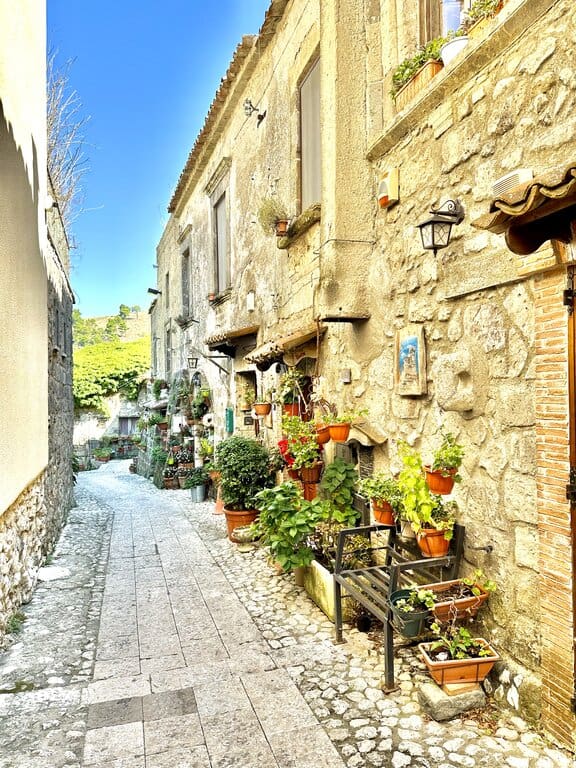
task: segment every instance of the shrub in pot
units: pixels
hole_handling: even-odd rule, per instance
[[[208,470],[204,467],[199,467],[188,470],[188,474],[183,488],[190,489],[192,500],[199,502],[204,501],[205,497],[206,484],[209,478]]]
[[[443,628],[437,623],[433,623],[431,629],[437,634],[437,639],[431,642],[418,644],[425,664],[437,685],[443,685],[455,683],[474,683],[483,681],[500,657],[484,638],[473,638],[469,630],[465,627],[451,623]]]
[[[234,528],[240,525],[246,525],[253,521],[257,515],[256,506],[256,495],[262,490],[274,486],[274,473],[270,465],[270,458],[267,449],[254,439],[240,436],[232,436],[219,443],[215,450],[215,467],[220,473],[220,490],[226,515],[229,539]]]

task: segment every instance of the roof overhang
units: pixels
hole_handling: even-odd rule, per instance
[[[472,226],[498,234],[505,234],[507,244],[511,251],[520,255],[535,253],[546,240],[557,240],[567,243],[574,239],[572,223],[576,222],[576,162],[567,165],[555,167],[527,182],[514,187],[506,193],[492,200],[489,213],[482,216],[472,222]]]
[[[265,370],[276,362],[284,361],[292,365],[297,362],[292,355],[290,360],[286,361],[286,356],[301,349],[314,339],[314,346],[325,333],[327,327],[312,323],[290,334],[268,341],[255,349],[245,358],[247,362],[255,364],[261,370]],[[306,357],[317,357],[316,349],[306,349]]]
[[[217,351],[229,357],[234,358],[236,354],[237,347],[242,346],[242,343],[247,337],[256,335],[259,329],[259,325],[254,325],[236,329],[234,329],[219,333],[206,338],[204,342],[210,351]]]

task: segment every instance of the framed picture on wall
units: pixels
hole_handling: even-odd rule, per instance
[[[395,363],[395,383],[397,393],[404,396],[410,396],[426,394],[426,356],[424,330],[422,325],[411,324],[396,332]]]

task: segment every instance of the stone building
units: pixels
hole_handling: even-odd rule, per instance
[[[23,0],[16,15],[11,2],[0,0],[0,176],[0,263],[2,267],[0,302],[3,313],[0,347],[0,379],[2,383],[2,408],[0,412],[0,465],[3,471],[0,486],[0,633],[16,608],[30,597],[39,565],[55,541],[72,500],[71,446],[72,422],[71,359],[71,307],[73,299],[68,279],[68,248],[60,219],[49,193],[46,169],[46,21],[43,3]]]
[[[343,410],[366,408],[369,416],[352,433],[348,452],[365,467],[399,469],[397,443],[402,438],[429,456],[441,425],[456,434],[466,451],[461,483],[455,494],[466,529],[465,570],[479,567],[499,585],[484,619],[485,628],[505,659],[495,696],[540,723],[559,742],[574,747],[575,514],[566,492],[576,459],[574,375],[573,247],[576,72],[572,63],[576,26],[570,0],[509,0],[452,62],[409,98],[391,98],[393,70],[420,45],[446,32],[452,10],[466,11],[467,0],[363,0],[273,0],[258,36],[242,39],[168,205],[171,217],[158,248],[159,291],[152,313],[157,373],[169,374],[193,356],[213,392],[216,427],[221,436],[233,427],[229,414],[235,410],[236,429],[254,431],[236,404],[241,388],[267,389],[277,384],[278,364],[298,365],[312,377],[316,393]],[[436,252],[424,249],[417,226],[447,200],[460,201],[465,213],[448,246]],[[287,238],[264,233],[257,221],[263,199],[283,201],[291,220]],[[400,348],[414,338],[420,354],[417,377],[407,387],[400,374]],[[271,444],[278,436],[277,412],[256,427]],[[381,208],[377,202],[383,179],[393,203]]]

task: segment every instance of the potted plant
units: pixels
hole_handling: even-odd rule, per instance
[[[503,0],[474,0],[469,10],[466,12],[463,27],[466,33],[470,38],[480,36],[492,18],[496,16],[503,7]]]
[[[178,480],[178,484],[181,489],[186,488],[186,482],[192,470],[179,464],[176,471],[176,476]]]
[[[429,591],[434,595],[434,601],[433,612],[438,622],[446,622],[457,619],[475,617],[480,607],[488,600],[490,594],[496,590],[496,585],[494,581],[485,578],[481,570],[477,569],[471,576],[453,580],[422,585],[421,589]]]
[[[367,478],[362,479],[357,486],[360,493],[370,499],[375,520],[383,524],[394,525],[396,518],[400,516],[402,508],[402,500],[403,496],[396,480],[392,477],[383,472],[381,472]]]
[[[464,50],[470,40],[462,27],[457,30],[450,32],[446,38],[440,50],[440,55],[443,65],[446,66]]]
[[[481,638],[473,638],[469,630],[465,627],[452,623],[442,629],[438,623],[433,623],[432,630],[437,634],[437,639],[431,642],[418,644],[425,664],[437,685],[443,685],[457,683],[475,683],[483,681],[500,657],[487,641]]]
[[[401,518],[409,523],[416,535],[420,549],[425,556],[435,557],[447,554],[454,527],[456,505],[453,503],[443,504],[441,497],[431,494],[424,477],[420,454],[410,448],[407,443],[401,442],[398,447],[403,466],[398,478],[398,485],[402,494]]]
[[[210,462],[212,459],[214,451],[214,446],[211,440],[205,438],[201,438],[199,446],[199,454],[204,462]]]
[[[166,489],[177,489],[179,486],[177,475],[177,468],[173,465],[166,465],[162,471],[163,483],[163,487]]]
[[[105,463],[109,461],[111,457],[112,453],[110,448],[104,447],[94,449],[93,453],[93,457],[99,461]]]
[[[264,416],[268,415],[271,411],[272,407],[272,391],[268,389],[262,399],[257,400],[253,403],[253,407],[254,411],[257,416]]]
[[[314,554],[314,559],[304,572],[304,586],[308,595],[333,622],[334,620],[334,585],[333,574],[338,536],[341,529],[353,527],[357,524],[358,514],[353,505],[357,479],[357,473],[353,465],[338,458],[326,467],[320,486],[319,495],[312,503],[318,506],[320,510],[318,522],[309,537],[309,543]],[[369,544],[363,536],[352,537],[351,550],[345,553],[345,560],[364,561],[371,556]],[[345,621],[352,617],[352,601],[346,600]]]
[[[274,485],[274,474],[270,466],[270,459],[267,449],[254,439],[240,436],[232,436],[219,443],[215,450],[216,468],[220,473],[220,489],[226,516],[228,535],[232,541],[232,532],[235,527],[247,525],[254,521],[257,515],[255,504],[255,497],[258,492]]]
[[[367,415],[367,409],[361,409],[361,410],[345,412],[341,414],[332,414],[328,424],[330,439],[336,442],[346,442],[349,436],[351,427],[354,422],[359,420]]]
[[[282,415],[282,429],[287,439],[286,451],[291,456],[290,466],[291,470],[296,472],[304,484],[315,484],[319,482],[323,466],[322,457],[322,448],[316,439],[316,432],[315,427],[311,422],[307,422],[296,416]],[[307,493],[312,499],[315,494],[308,489]]]
[[[432,591],[423,587],[412,587],[408,589],[395,590],[390,596],[390,606],[398,631],[406,637],[413,638],[423,633],[435,602],[435,597]]]
[[[454,435],[441,429],[440,432],[442,439],[440,446],[434,451],[432,464],[424,467],[426,475],[426,482],[432,493],[444,495],[449,494],[452,490],[455,482],[461,482],[461,477],[457,473],[462,463],[464,452],[463,446],[457,443]]]
[[[161,395],[162,390],[167,389],[167,382],[162,379],[155,379],[152,385],[152,391],[154,396],[156,400],[159,400]]]
[[[258,214],[258,220],[262,228],[266,233],[271,232],[275,232],[277,236],[284,236],[287,234],[289,219],[285,205],[278,197],[269,196],[262,199]]]
[[[252,408],[252,406],[256,399],[256,396],[254,391],[247,383],[239,388],[238,397],[237,395],[238,406],[241,411],[250,411]]]
[[[440,59],[440,49],[446,39],[442,37],[437,37],[418,49],[416,53],[402,61],[393,72],[392,79],[393,84],[391,94],[398,109],[402,109],[407,103],[413,99],[422,88],[430,82],[433,77],[441,71],[443,65]]]
[[[306,404],[302,387],[305,376],[296,367],[291,367],[280,377],[280,383],[279,394],[283,412],[288,415],[298,416],[301,411],[301,404],[305,407]]]
[[[209,479],[207,470],[203,467],[199,467],[189,470],[184,486],[186,489],[190,489],[190,493],[192,501],[198,503],[205,501],[206,485]]]
[[[299,488],[293,482],[287,482],[278,486],[260,491],[256,497],[256,504],[260,514],[254,525],[255,532],[261,537],[261,542],[269,548],[272,560],[284,571],[297,571],[297,583],[300,582],[303,568],[311,563],[314,556],[307,539],[313,531],[319,519],[321,508],[309,501],[305,500]]]

